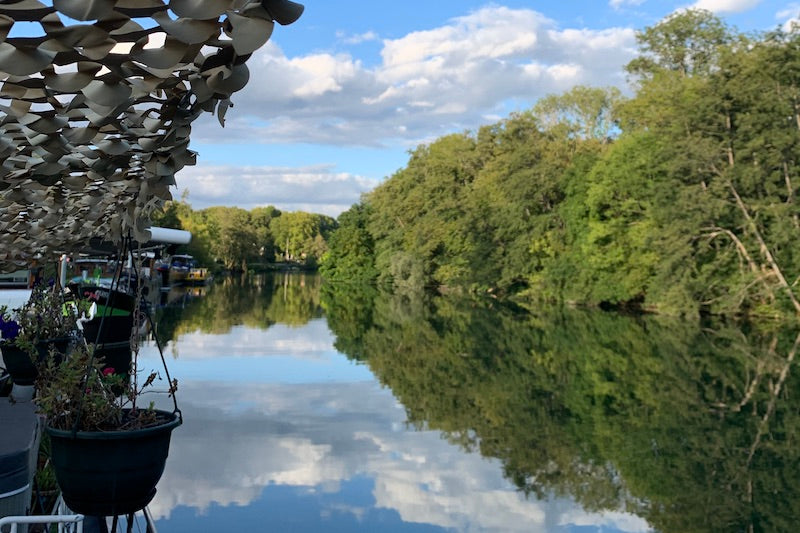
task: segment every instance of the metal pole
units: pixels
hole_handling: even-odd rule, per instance
[[[60,286],[62,289],[66,287],[67,273],[67,262],[68,258],[66,254],[62,254],[60,261],[60,269],[59,274]]]

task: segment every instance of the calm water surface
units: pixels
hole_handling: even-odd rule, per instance
[[[208,288],[170,294],[171,303],[159,311],[159,330],[171,376],[179,380],[178,400],[185,424],[173,433],[170,457],[151,508],[160,533],[208,531],[623,531],[791,531],[799,511],[798,381],[792,376],[791,354],[798,331],[742,329],[735,326],[562,310],[529,313],[488,303],[412,294],[388,295],[361,289],[322,286],[319,277],[294,274],[221,280]],[[152,339],[143,349],[140,368],[159,368],[158,352]]]

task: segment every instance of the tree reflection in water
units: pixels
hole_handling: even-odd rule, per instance
[[[189,331],[224,332],[237,325],[266,329],[276,323],[300,325],[325,314],[336,339],[336,350],[365,363],[404,405],[410,425],[440,431],[451,443],[502,461],[505,476],[531,497],[571,496],[588,511],[621,510],[636,513],[660,531],[790,531],[800,511],[797,504],[800,463],[798,459],[798,381],[792,370],[800,339],[797,326],[739,324],[714,320],[696,322],[653,316],[627,316],[597,311],[548,308],[527,311],[493,302],[413,293],[389,295],[366,287],[322,285],[318,277],[292,274],[221,280],[183,307],[162,310],[159,336],[167,341]]]
[[[229,276],[217,279],[198,297],[191,297],[191,288],[180,288],[177,301],[160,308],[156,316],[159,340],[164,344],[169,341],[176,340],[179,335],[195,331],[216,334],[227,333],[232,327],[241,325],[264,330],[277,322],[293,326],[303,325],[323,315],[320,303],[320,290],[321,280],[319,276],[293,273],[279,273],[270,275],[245,275]]]
[[[436,296],[376,294],[358,309],[347,308],[346,302],[358,301],[349,290],[324,290],[323,303],[339,349],[367,363],[381,382],[390,388],[406,408],[409,421],[418,427],[442,431],[451,442],[501,460],[506,474],[521,490],[538,498],[571,495],[589,511],[622,509],[638,514],[661,531],[790,531],[798,513],[798,380],[790,372],[800,339],[797,327],[739,325],[717,321],[692,322],[653,316],[624,316],[604,312],[542,308],[530,313],[488,302]]]

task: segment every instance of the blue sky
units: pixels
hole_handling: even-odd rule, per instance
[[[543,95],[563,92],[578,84],[627,88],[623,67],[636,53],[635,32],[684,7],[699,7],[711,10],[742,31],[770,30],[798,17],[800,2],[765,0],[590,0],[480,2],[471,0],[403,1],[307,0],[303,16],[293,25],[276,28],[270,41],[249,60],[250,83],[235,95],[223,129],[212,115],[205,115],[194,123],[191,148],[199,152],[197,165],[183,169],[177,177],[176,199],[188,190],[188,200],[195,209],[216,205],[239,206],[246,209],[270,204],[287,211],[301,210],[336,216],[406,163],[409,149],[451,132],[472,130],[505,117],[511,111],[528,109]]]

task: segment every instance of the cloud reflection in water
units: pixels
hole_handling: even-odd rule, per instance
[[[220,506],[257,507],[265,524],[271,523],[271,516],[281,511],[263,502],[264,491],[282,487],[330,495],[305,513],[324,521],[348,514],[367,527],[363,502],[348,501],[344,486],[356,479],[372,479],[372,508],[394,510],[404,522],[431,525],[465,531],[568,531],[572,526],[585,525],[632,532],[649,530],[644,520],[624,513],[586,513],[570,500],[553,498],[547,501],[527,500],[503,477],[500,461],[466,453],[442,439],[438,432],[408,429],[405,413],[390,392],[379,385],[364,366],[355,365],[333,350],[331,333],[322,336],[319,321],[312,321],[307,328],[272,328],[262,331],[237,326],[224,336],[195,333],[181,337],[177,343],[178,359],[168,362],[171,373],[181,381],[178,396],[185,424],[173,433],[170,457],[150,510],[157,519],[169,519],[178,508],[189,507],[206,517]],[[155,348],[144,348],[142,365],[155,365]],[[221,369],[233,363],[243,379],[229,379]],[[330,374],[319,373],[312,368],[321,364],[329,368]],[[279,337],[281,349],[264,344]],[[308,355],[309,338],[317,349]],[[286,360],[291,358],[297,365],[287,367]]]

